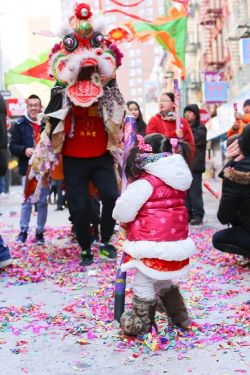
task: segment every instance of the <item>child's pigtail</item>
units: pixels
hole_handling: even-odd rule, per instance
[[[191,161],[191,150],[189,144],[181,140],[178,140],[178,151],[175,153],[178,153],[182,155],[188,165],[190,165]]]
[[[126,177],[129,182],[131,182],[135,180],[141,175],[143,171],[139,166],[138,160],[139,148],[140,147],[136,146],[132,148],[129,153],[126,162],[125,171]]]

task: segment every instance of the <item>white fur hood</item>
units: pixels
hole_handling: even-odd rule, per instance
[[[162,158],[154,162],[146,164],[143,169],[148,173],[161,179],[165,183],[171,187],[178,190],[185,191],[189,188],[192,182],[192,175],[190,170],[182,155],[177,154]]]

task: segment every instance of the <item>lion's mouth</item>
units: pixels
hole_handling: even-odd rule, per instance
[[[101,85],[101,81],[99,73],[98,65],[96,60],[90,58],[86,59],[82,62],[80,71],[78,75],[76,83],[72,85],[67,87],[68,94],[72,102],[76,105],[87,107],[91,105],[92,103],[96,102],[99,97],[102,96],[103,92]]]

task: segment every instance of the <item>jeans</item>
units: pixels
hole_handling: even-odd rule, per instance
[[[188,189],[187,194],[186,205],[188,209],[188,213],[190,218],[197,216],[203,218],[205,213],[204,211],[204,207],[202,193],[202,173],[200,172],[193,172],[192,175],[193,176],[193,180],[189,190]]]
[[[49,192],[49,188],[46,186],[47,187],[42,187],[41,192],[41,194],[38,202],[37,203],[37,213],[38,211],[37,220],[37,227],[36,229],[38,233],[42,233],[44,231],[44,227],[47,219],[47,210],[48,206],[47,201],[47,197]],[[22,204],[21,208],[21,212],[20,227],[22,231],[27,231],[29,227],[30,220],[32,209],[32,205],[31,200],[30,198],[25,201]],[[22,181],[23,189],[25,186],[26,176],[22,176]]]
[[[214,234],[212,240],[213,246],[217,249],[224,252],[241,255],[248,257],[250,257],[250,233],[242,227],[238,226],[219,231]]]
[[[63,160],[63,164],[66,187],[68,204],[71,218],[76,232],[78,242],[83,250],[90,248],[91,242],[90,224],[91,216],[91,204],[89,194],[89,184],[91,180],[98,190],[100,198],[102,202],[102,213],[100,222],[101,226],[101,238],[102,242],[108,242],[112,236],[115,224],[115,221],[112,217],[112,213],[118,194],[117,183],[114,168],[114,161],[112,156],[108,152],[102,156],[94,158],[76,158],[64,156]]]

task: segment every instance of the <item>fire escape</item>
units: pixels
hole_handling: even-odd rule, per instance
[[[201,62],[203,71],[214,71],[219,72],[224,74],[224,72],[230,60],[230,55],[228,51],[224,42],[223,34],[224,20],[227,15],[225,8],[225,0],[203,0],[201,7],[201,20],[200,24],[204,27],[205,35],[204,45],[203,50]]]

